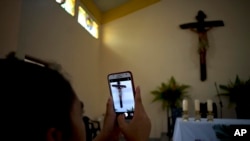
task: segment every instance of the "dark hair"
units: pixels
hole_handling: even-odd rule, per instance
[[[40,66],[22,61],[15,58],[11,58],[9,59],[0,59],[0,96],[1,110],[2,108],[1,115],[0,128],[2,128],[0,137],[6,136],[8,140],[12,140],[16,139],[21,140],[32,141],[30,140],[43,141],[46,136],[46,131],[50,128],[55,128],[62,131],[67,138],[70,137],[71,132],[70,115],[72,104],[76,96],[70,84],[58,71],[45,67]]]

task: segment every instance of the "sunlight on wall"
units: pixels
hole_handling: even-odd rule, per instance
[[[83,8],[79,6],[78,11],[79,11],[78,16],[78,23],[82,25],[93,37],[98,38],[98,25],[96,23]]]

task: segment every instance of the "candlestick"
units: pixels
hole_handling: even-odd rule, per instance
[[[213,112],[211,111],[213,111],[212,104],[213,103],[212,100],[208,99],[210,100],[207,100],[207,111]]]
[[[195,107],[195,111],[200,111],[200,103],[198,99],[196,99],[195,101],[194,99]]]
[[[207,116],[207,121],[212,122],[214,118],[213,113],[210,111],[208,111]]]
[[[188,111],[188,102],[185,98],[183,101],[183,111]]]
[[[195,119],[193,120],[197,121],[200,121],[201,116],[199,111],[195,111]]]
[[[188,117],[189,119],[188,112],[188,111],[183,111],[182,116],[183,121],[188,121],[189,120]]]

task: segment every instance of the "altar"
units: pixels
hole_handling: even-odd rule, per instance
[[[234,139],[241,141],[245,141],[246,140],[250,141],[250,119],[214,119],[213,121],[209,121],[208,122],[206,118],[203,118],[199,121],[194,121],[194,118],[189,118],[189,120],[187,121],[183,121],[182,118],[177,118],[174,129],[173,140],[174,141],[216,141]],[[243,132],[241,135],[241,131],[245,131],[243,135]],[[244,129],[246,130],[241,130]]]

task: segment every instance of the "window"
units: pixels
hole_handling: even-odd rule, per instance
[[[78,10],[78,15],[77,19],[79,24],[87,30],[93,37],[98,38],[99,35],[98,30],[98,26],[97,24],[93,19],[86,11],[83,7],[79,6],[77,10]],[[69,13],[70,15],[75,16],[75,12],[76,2],[78,0],[54,0],[61,5],[61,7],[65,9],[65,11]]]
[[[93,37],[98,38],[98,25],[96,23],[84,9],[80,6],[78,8],[78,23],[84,27]]]
[[[65,9],[65,11],[67,11],[70,15],[74,16],[75,14],[75,1],[77,0],[56,0],[56,2],[61,4],[61,7]]]

